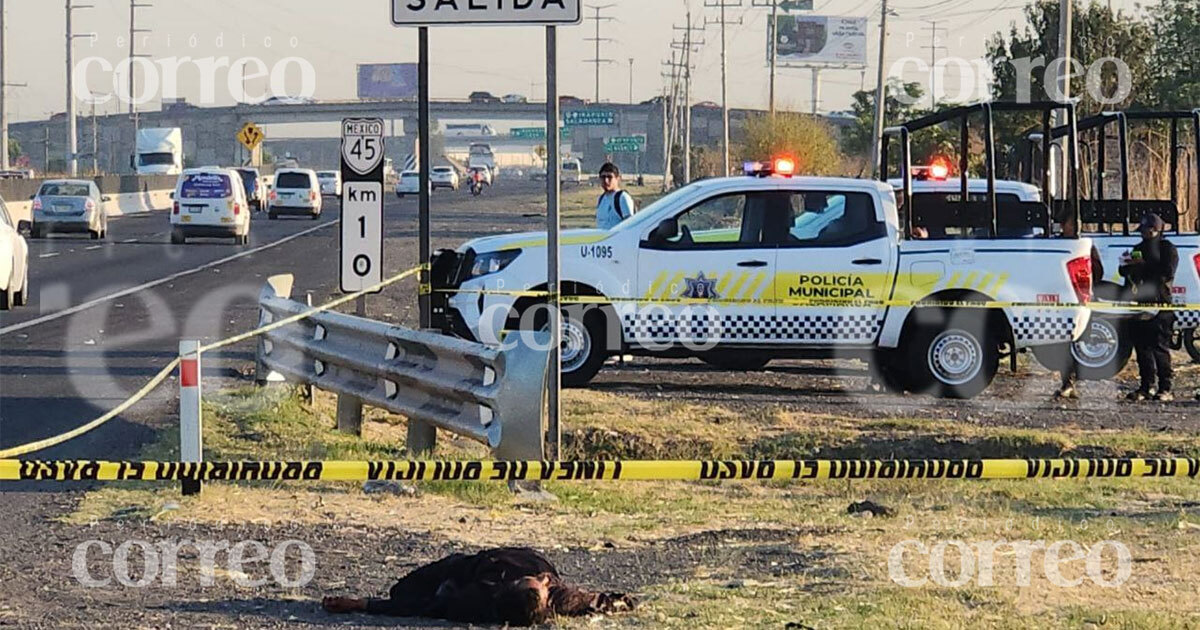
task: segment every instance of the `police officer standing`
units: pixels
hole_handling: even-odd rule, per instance
[[[1126,288],[1136,303],[1145,305],[1172,304],[1172,283],[1178,263],[1178,254],[1175,246],[1163,237],[1164,221],[1152,212],[1143,218],[1139,228],[1143,240],[1121,258],[1120,274],[1126,279]],[[1126,396],[1132,401],[1156,400],[1162,402],[1173,401],[1170,345],[1174,320],[1174,311],[1162,310],[1152,317],[1149,311],[1139,313],[1131,323],[1131,337],[1136,352],[1140,378],[1140,388]]]

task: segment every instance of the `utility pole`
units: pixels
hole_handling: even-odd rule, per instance
[[[98,165],[99,167],[98,156],[99,149],[98,146],[98,131],[97,122],[96,103],[94,98],[91,104],[92,157],[92,176],[99,175]]]
[[[629,59],[629,102],[631,105],[634,104],[633,92],[634,78],[634,71],[633,73],[635,59],[631,56]]]
[[[887,20],[889,13],[888,0],[881,0],[881,17],[878,67],[877,72],[877,85],[875,101],[874,126],[871,159],[873,176],[878,176],[880,172],[879,159],[884,126],[886,94],[885,69],[887,34]]]
[[[67,128],[67,148],[66,155],[68,176],[77,177],[77,131],[76,108],[73,86],[73,40],[79,37],[94,37],[94,34],[86,34],[78,35],[74,34],[72,26],[72,18],[74,10],[79,10],[93,8],[92,5],[79,5],[73,6],[72,0],[66,0],[65,4],[66,22],[66,106]]]
[[[149,29],[140,29],[136,27],[137,21],[137,9],[152,7],[150,3],[139,3],[135,0],[130,0],[129,56],[128,54],[129,72],[129,113],[132,123],[131,156],[136,155],[137,139],[140,124],[135,97],[135,82],[134,59],[141,57],[148,57],[146,55],[136,53],[136,38],[139,33],[149,33]],[[245,95],[245,65],[242,66],[243,98]],[[136,165],[133,166],[136,173]]]
[[[49,125],[44,127],[43,150],[44,155],[43,168],[43,174],[49,171],[50,155],[50,134]]]
[[[752,7],[769,7],[771,11],[768,26],[768,34],[770,38],[769,47],[769,115],[774,118],[776,110],[775,85],[776,81],[778,37],[776,33],[776,29],[779,4],[779,0],[752,0]]]
[[[9,143],[6,91],[7,84],[5,80],[5,67],[7,63],[7,56],[5,46],[5,28],[6,30],[4,0],[0,0],[0,170],[6,171],[10,168],[8,147]]]
[[[717,8],[719,12],[719,20],[706,20],[706,25],[718,24],[720,28],[721,40],[721,87],[722,109],[722,154],[723,176],[728,176],[730,172],[730,145],[729,122],[728,89],[727,34],[726,27],[730,24],[742,25],[742,20],[739,16],[736,22],[726,19],[726,8],[738,8],[742,6],[741,0],[711,0],[705,2],[704,6],[708,8]]]
[[[685,27],[673,26],[675,30],[684,32],[684,40],[680,47],[676,42],[672,42],[672,46],[682,50],[683,62],[682,68],[684,97],[683,95],[684,144],[683,148],[684,184],[691,183],[691,127],[691,78],[693,66],[691,57],[693,51],[698,51],[697,47],[703,45],[704,41],[696,42],[693,38],[693,32],[702,30],[692,24],[690,7],[686,15],[687,23]]]
[[[667,129],[665,134],[664,171],[664,178],[662,188],[664,193],[670,188],[672,176],[673,150],[678,137],[679,110],[678,105],[682,64],[677,57],[681,56],[678,50],[672,50],[672,59],[663,63],[671,70],[663,77],[671,80],[664,96],[664,117],[667,121]]]
[[[939,35],[940,32],[945,33],[946,29],[937,26],[938,22],[935,20],[928,20],[929,26],[923,28],[930,31],[930,45],[922,47],[931,51],[930,74],[930,93],[931,109],[936,109],[937,100],[936,69],[938,51],[943,50],[948,51],[948,48],[939,44],[940,40]]]
[[[595,48],[595,55],[593,59],[585,60],[586,63],[595,63],[595,91],[594,102],[597,103],[601,102],[600,95],[600,69],[602,64],[615,63],[612,59],[601,58],[601,43],[614,41],[612,39],[606,38],[602,38],[600,33],[601,23],[615,20],[611,17],[602,16],[600,12],[616,6],[612,4],[589,7],[595,12],[594,16],[584,18],[594,22],[595,32],[595,36],[591,38],[585,38],[585,41],[590,41],[594,42]]]

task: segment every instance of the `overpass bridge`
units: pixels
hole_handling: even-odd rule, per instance
[[[304,123],[335,123],[347,117],[377,117],[394,121],[394,136],[388,139],[387,154],[399,163],[412,151],[418,123],[417,102],[397,100],[366,101],[355,100],[310,103],[205,107],[177,104],[160,111],[139,112],[141,127],[180,127],[183,131],[185,156],[187,165],[234,164],[242,162],[244,152],[233,136],[248,121],[266,127],[268,146],[276,156],[288,151],[288,138],[273,137],[272,125]],[[594,170],[605,160],[604,142],[608,137],[645,134],[649,142],[639,161],[645,173],[661,174],[666,126],[662,103],[629,104],[605,103],[592,105],[563,105],[561,112],[596,110],[613,112],[613,125],[572,125],[570,138],[562,144],[567,152],[584,160],[585,169]],[[94,133],[100,170],[115,173],[130,172],[129,157],[133,152],[133,125],[126,113],[94,117],[78,116],[80,163],[81,170],[90,169]],[[509,103],[480,103],[440,100],[431,102],[431,115],[440,122],[459,120],[514,122],[519,126],[541,126],[545,116],[545,102]],[[66,119],[61,113],[51,119],[10,124],[10,135],[18,140],[35,169],[62,171],[66,140]],[[693,145],[718,146],[721,136],[721,109],[705,106],[692,106]],[[736,109],[730,111],[731,138],[737,143],[748,117],[765,111]],[[632,153],[612,155],[622,169],[633,171],[635,159]],[[456,145],[464,139],[446,137],[447,145]],[[504,134],[490,138],[494,142],[510,141]],[[305,155],[297,151],[291,152],[303,161]],[[300,145],[313,146],[308,137]],[[330,150],[327,146],[319,152],[327,156]]]

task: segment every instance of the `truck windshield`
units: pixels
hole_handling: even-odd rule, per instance
[[[139,154],[139,164],[142,166],[167,165],[173,165],[175,162],[174,154],[167,152],[162,152],[158,153],[147,153]]]
[[[217,199],[232,197],[232,186],[229,176],[217,173],[198,173],[186,175],[180,187],[180,197],[184,199]]]

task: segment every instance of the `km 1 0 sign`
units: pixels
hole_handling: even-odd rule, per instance
[[[494,24],[535,25],[580,24],[582,16],[580,0],[392,0],[392,24],[397,26],[478,25]]]

